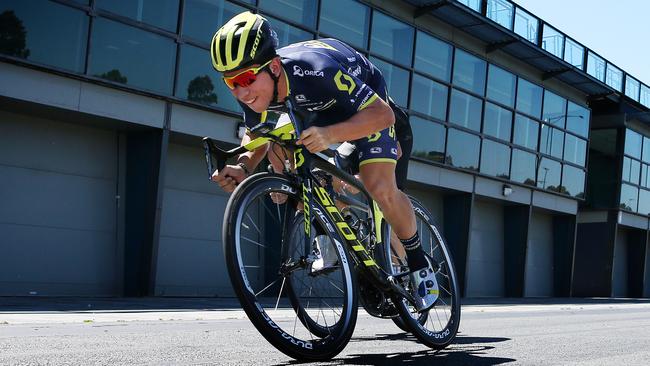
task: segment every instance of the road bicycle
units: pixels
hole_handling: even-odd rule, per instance
[[[271,142],[293,152],[293,163],[290,156],[282,157],[285,164],[283,174],[276,174],[271,170],[251,175],[239,184],[230,197],[225,210],[222,231],[224,256],[232,285],[245,313],[264,338],[283,353],[298,360],[328,360],[340,353],[352,337],[356,322],[359,300],[368,314],[376,317],[392,319],[399,328],[412,333],[422,344],[435,349],[442,349],[452,342],[457,332],[460,320],[459,288],[450,251],[432,216],[419,201],[411,198],[423,247],[434,269],[438,286],[438,299],[431,309],[419,312],[416,307],[408,269],[404,261],[391,246],[391,231],[379,208],[359,181],[347,169],[350,160],[338,152],[331,153],[332,159],[308,152],[295,143],[303,126],[295,114],[291,100],[285,102],[291,122],[281,126],[266,121],[251,130],[257,137],[245,145],[223,151],[207,136],[203,141],[209,177],[217,169],[222,170],[228,159]]]

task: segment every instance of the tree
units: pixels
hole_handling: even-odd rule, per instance
[[[216,94],[214,92],[214,86],[209,76],[207,75],[196,77],[190,81],[187,89],[188,95],[189,100],[205,104],[216,104],[218,99]]]
[[[129,81],[128,80],[126,76],[122,75],[120,71],[116,69],[113,69],[103,74],[95,75],[95,76],[112,81],[125,84]]]
[[[26,47],[26,31],[21,20],[16,16],[13,10],[9,10],[0,14],[0,53],[23,58],[28,58],[31,52]]]

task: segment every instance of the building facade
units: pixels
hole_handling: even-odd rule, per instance
[[[394,100],[408,111],[415,136],[407,191],[427,205],[442,227],[452,249],[463,292],[466,297],[605,296],[650,297],[650,254],[648,248],[650,201],[650,87],[509,0],[369,1],[341,0],[121,0],[1,0],[0,7],[2,33],[0,43],[0,235],[0,296],[27,295],[158,296],[232,296],[221,248],[221,222],[228,196],[208,181],[200,141],[206,135],[227,144],[237,144],[241,110],[210,64],[209,43],[214,31],[234,15],[247,9],[265,14],[278,34],[281,45],[323,37],[340,38],[359,50],[382,70]]]

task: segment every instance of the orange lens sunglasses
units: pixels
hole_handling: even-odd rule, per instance
[[[247,87],[253,83],[256,79],[258,74],[272,62],[272,60],[270,60],[262,65],[258,67],[252,67],[244,70],[231,77],[223,77],[224,82],[230,89],[234,90],[237,85],[243,87]]]

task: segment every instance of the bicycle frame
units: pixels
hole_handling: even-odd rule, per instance
[[[312,154],[295,143],[301,131],[301,123],[294,115],[291,101],[286,101],[291,122],[276,128],[267,123],[257,126],[252,130],[259,136],[246,144],[227,151],[218,148],[212,139],[205,137],[203,142],[208,172],[210,180],[214,169],[212,157],[216,156],[216,167],[219,171],[226,166],[226,160],[245,152],[254,150],[272,141],[294,151],[295,166],[297,173],[290,172],[286,167],[284,173],[297,179],[296,184],[300,184],[304,209],[304,226],[306,247],[310,247],[311,214],[326,215],[331,222],[335,223],[337,230],[345,240],[352,258],[356,261],[361,272],[365,273],[373,285],[383,291],[390,291],[398,293],[413,303],[415,299],[399,285],[394,277],[386,272],[379,266],[348,224],[325,187],[322,186],[311,170],[317,168],[347,183],[360,191],[368,202],[372,202],[371,214],[375,241],[373,243],[377,246],[385,245],[384,240],[390,241],[390,237],[386,238],[382,237],[382,225],[385,220],[382,212],[360,181],[316,154]],[[345,197],[344,201],[358,207],[365,207],[366,205],[350,197]],[[321,212],[313,203],[314,197],[326,212]]]

